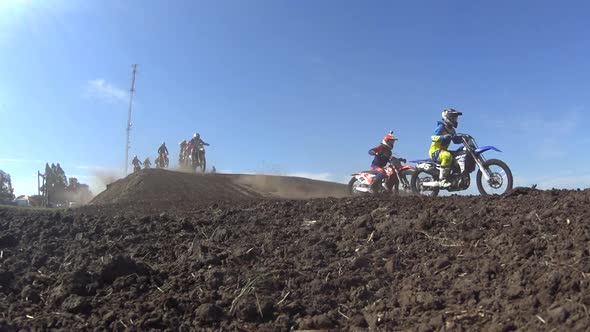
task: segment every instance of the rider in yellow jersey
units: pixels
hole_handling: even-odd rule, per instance
[[[455,137],[456,133],[455,129],[458,125],[458,117],[463,114],[453,109],[445,109],[442,113],[442,121],[439,121],[432,137],[432,142],[429,151],[429,156],[436,162],[440,163],[441,167],[440,172],[439,179],[441,187],[448,187],[452,184],[448,180],[453,160],[453,154],[447,150],[452,140],[455,143],[460,143]]]

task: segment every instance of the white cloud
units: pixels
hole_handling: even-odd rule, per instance
[[[560,112],[558,116],[553,113],[546,115],[538,113],[526,113],[521,115],[521,119],[520,119],[514,123],[522,129],[522,130],[535,132],[536,133],[541,132],[552,137],[557,137],[566,134],[570,134],[582,125],[582,115],[584,108],[582,107],[577,107],[569,111]]]
[[[319,173],[299,172],[296,172],[285,175],[288,176],[299,177],[325,181],[331,181],[332,177],[332,174],[327,172]]]
[[[80,170],[97,171],[110,171],[110,169],[106,167],[102,166],[92,165],[76,165],[73,167]]]
[[[67,175],[68,178],[77,178],[79,180],[89,179],[92,177],[87,175],[81,175],[75,174],[73,175]]]
[[[570,176],[561,176],[550,178],[546,178],[542,180],[538,181],[537,185],[539,189],[550,189],[554,188],[565,189],[578,189],[576,188],[584,189],[590,187],[590,175],[574,175]]]
[[[123,103],[127,102],[128,98],[128,93],[124,90],[117,87],[107,82],[103,79],[96,79],[94,80],[89,80],[84,86],[84,97],[90,99],[95,99],[111,103]]]
[[[16,176],[11,178],[12,185],[14,189],[14,193],[16,196],[23,195],[34,195],[38,193],[37,178],[34,174],[33,176],[22,177]]]
[[[286,176],[290,176],[307,178],[317,180],[333,182],[340,183],[348,183],[352,177],[349,175],[339,174],[335,174],[327,172],[314,173],[310,172],[295,172],[293,173],[286,174]]]
[[[4,162],[21,163],[41,163],[44,161],[38,160],[21,159],[15,158],[0,158],[0,162]]]
[[[256,171],[258,172],[242,171],[235,172],[230,169],[222,169],[217,171],[217,173],[230,174],[258,175],[269,175],[280,176],[295,177],[299,177],[317,180],[341,183],[346,183],[350,180],[350,176],[337,175],[327,172],[314,173],[312,172],[274,172],[272,171],[268,172],[264,172]]]
[[[572,134],[576,130],[580,129],[587,118],[587,109],[583,104],[566,109],[557,111],[546,112],[548,111],[526,112],[513,112],[509,114],[504,114],[501,118],[494,114],[485,113],[480,115],[482,121],[495,129],[521,131],[538,134],[540,131],[546,136],[553,137]]]

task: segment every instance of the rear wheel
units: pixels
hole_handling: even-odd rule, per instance
[[[486,181],[481,170],[478,170],[477,177],[477,186],[480,194],[485,196],[497,194],[500,195],[512,189],[513,185],[513,177],[511,171],[507,165],[507,164],[500,160],[494,159],[490,159],[483,163],[483,166],[487,171],[490,176],[490,179]]]
[[[423,186],[423,183],[428,182],[436,182],[437,180],[429,173],[419,169],[416,169],[413,174],[411,178],[411,184],[412,192],[418,195],[435,197],[438,196],[439,191],[439,187],[427,187]]]

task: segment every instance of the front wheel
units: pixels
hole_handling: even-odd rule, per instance
[[[488,173],[490,177],[487,181],[483,176],[482,169],[478,170],[476,180],[478,189],[481,195],[487,196],[496,194],[500,195],[505,193],[513,188],[513,176],[509,167],[503,161],[495,159],[491,159],[483,162],[483,167]]]
[[[400,183],[395,178],[391,177],[385,184],[388,193],[389,193],[395,196],[398,196],[399,194]]]
[[[363,192],[357,190],[358,187],[362,186],[361,182],[355,177],[354,177],[349,181],[348,188],[348,189],[350,196],[357,197],[362,196],[363,194]]]
[[[434,178],[434,176],[425,171],[420,169],[416,169],[412,175],[411,180],[411,184],[412,192],[417,195],[429,196],[434,197],[438,196],[439,191],[439,187],[433,187],[423,186],[423,183],[430,182],[437,182],[438,180]]]
[[[408,195],[412,194],[411,179],[415,171],[414,169],[405,169],[400,173],[401,182],[399,186],[401,194]]]

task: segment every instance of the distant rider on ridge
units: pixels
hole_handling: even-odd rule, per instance
[[[159,146],[158,153],[159,159],[162,158],[161,163],[163,160],[164,165],[167,167],[169,160],[168,155],[169,153],[165,143],[164,141],[160,147]]]
[[[165,143],[164,141],[160,147],[159,146],[158,153],[159,155],[163,155],[167,157],[169,153]]]
[[[132,161],[132,163],[134,167],[134,171],[137,170],[141,169],[141,165],[142,165],[141,161],[138,159],[137,155],[135,155]]]

